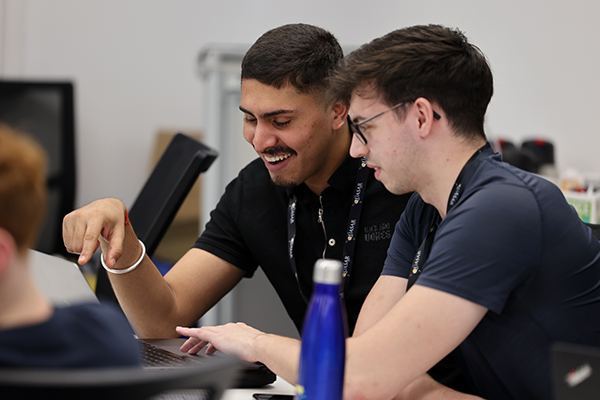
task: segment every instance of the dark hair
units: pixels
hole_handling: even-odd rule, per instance
[[[337,64],[343,57],[343,52],[336,38],[329,32],[321,28],[305,24],[288,24],[271,30],[263,34],[252,46],[246,54],[242,62],[241,79],[255,79],[262,83],[278,88],[290,84],[303,93],[326,90],[328,83],[327,78],[331,75]]]
[[[483,124],[486,110],[493,93],[493,80],[492,73],[484,55],[477,47],[469,43],[462,32],[437,25],[410,27],[394,31],[359,48],[340,63],[336,72],[331,78],[331,85],[329,97],[349,102],[353,91],[359,87],[374,88],[384,101],[391,106],[403,101],[416,99],[422,97],[438,104],[443,109],[454,132],[466,138],[485,137]]]

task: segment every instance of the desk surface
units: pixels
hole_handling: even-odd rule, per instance
[[[230,389],[225,392],[221,399],[222,400],[253,400],[252,394],[257,393],[286,394],[295,395],[295,390],[293,386],[281,378],[277,377],[276,381],[272,384],[262,388],[248,389]]]

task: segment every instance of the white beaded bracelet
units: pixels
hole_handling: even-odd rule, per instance
[[[125,269],[120,269],[118,270],[109,268],[105,263],[104,256],[102,253],[100,258],[101,259],[101,263],[105,270],[111,273],[116,274],[124,274],[133,271],[141,263],[143,259],[146,254],[146,249],[144,243],[140,240],[138,238],[138,240],[142,247],[142,253],[140,257],[136,263],[129,267]]]

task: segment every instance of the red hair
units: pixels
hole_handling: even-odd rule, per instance
[[[25,134],[15,132],[5,125],[0,124],[0,227],[6,230],[14,237],[18,250],[21,252],[35,245],[39,228],[45,212],[46,200],[46,157],[45,153],[39,144]]]

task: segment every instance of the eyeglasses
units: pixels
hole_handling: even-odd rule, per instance
[[[367,140],[363,133],[361,132],[360,127],[362,125],[373,120],[389,111],[393,110],[405,104],[413,102],[415,100],[408,100],[399,103],[390,108],[379,113],[358,123],[353,123],[349,114],[347,118],[350,130],[353,134],[356,134],[360,141],[365,145],[367,144]],[[433,111],[433,116],[436,120],[440,120],[441,116],[437,112]]]

